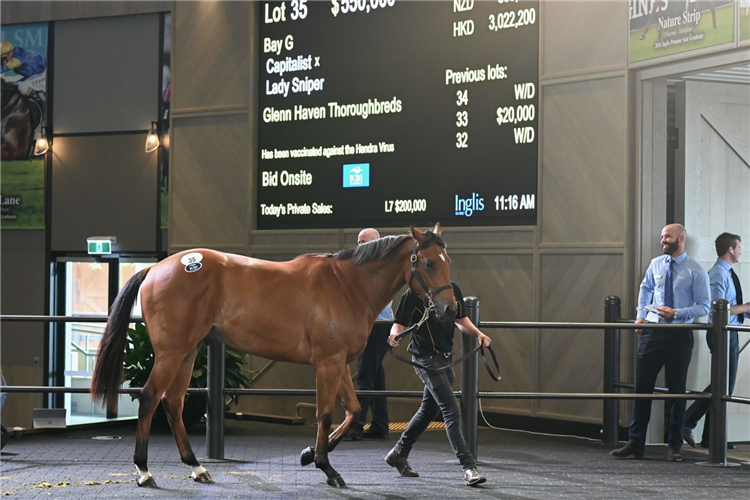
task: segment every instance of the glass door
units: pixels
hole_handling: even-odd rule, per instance
[[[110,305],[119,289],[137,272],[155,263],[155,258],[144,261],[125,261],[117,258],[97,259],[88,257],[68,258],[57,260],[56,286],[60,297],[55,314],[70,316],[107,316]],[[64,359],[63,379],[58,382],[68,387],[90,387],[98,350],[105,327],[105,323],[77,322],[60,324],[60,329],[64,328],[64,342],[55,342],[53,349],[62,349],[65,353],[51,353],[51,358]],[[137,403],[128,394],[120,395],[118,415],[107,415],[106,410],[93,403],[88,393],[64,395],[63,404],[67,411],[67,424],[71,425],[101,421],[106,419],[137,416]],[[133,311],[133,316],[141,316],[139,299]]]

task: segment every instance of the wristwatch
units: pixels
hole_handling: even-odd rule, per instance
[[[678,313],[676,309],[675,309],[673,314],[672,319],[678,319]]]

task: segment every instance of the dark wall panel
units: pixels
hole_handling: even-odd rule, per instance
[[[38,230],[4,230],[2,234],[2,243],[0,257],[2,268],[0,313],[4,315],[45,315],[45,248],[44,231]],[[10,365],[33,365],[36,357],[41,363],[44,359],[44,339],[45,323],[22,323],[10,322],[2,324],[2,335],[0,339],[1,365],[6,368]]]
[[[55,24],[54,68],[54,134],[120,131],[148,129],[151,121],[156,121],[158,117],[159,87],[159,14],[140,15],[59,22]]]
[[[145,135],[138,134],[83,137],[56,137],[52,150],[53,157],[52,204],[52,251],[86,251],[86,238],[90,236],[117,236],[117,242],[112,249],[116,252],[156,251],[157,213],[157,153],[144,153]]]

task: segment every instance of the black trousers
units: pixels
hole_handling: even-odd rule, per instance
[[[375,324],[364,352],[360,355],[358,368],[357,383],[358,390],[386,390],[385,374],[382,364],[389,347],[387,341],[390,331],[390,326],[385,324]],[[387,402],[387,397],[369,397],[359,396],[361,408],[360,420],[354,424],[354,428],[362,432],[368,418],[368,410],[372,410],[372,422],[369,432],[380,434],[389,434],[389,422]]]
[[[641,394],[653,393],[658,373],[664,367],[667,388],[671,394],[685,394],[687,373],[694,342],[693,330],[686,328],[682,330],[657,330],[643,329],[637,355],[635,385],[635,392]],[[651,412],[652,400],[643,400],[639,399],[634,402],[629,441],[639,447],[645,447],[646,434]],[[669,404],[670,421],[668,442],[670,448],[680,450],[683,440],[682,434],[685,418],[686,400],[674,400]]]

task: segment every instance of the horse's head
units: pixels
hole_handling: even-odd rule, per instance
[[[442,228],[438,222],[434,228],[423,233],[414,227],[409,227],[416,244],[411,258],[412,264],[406,280],[409,286],[425,300],[426,306],[432,301],[436,308],[436,313],[441,320],[454,320],[457,306],[450,279],[450,261],[445,248],[445,244],[441,238]]]

